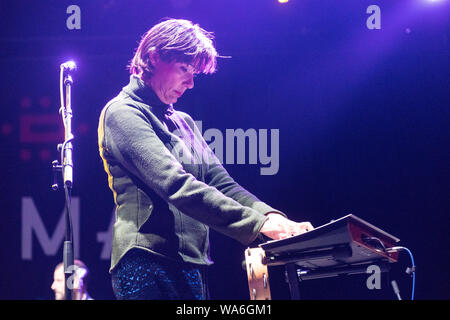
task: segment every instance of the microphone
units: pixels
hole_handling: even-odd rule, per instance
[[[398,299],[398,300],[402,300],[401,296],[400,295],[400,291],[398,286],[395,280],[392,280],[391,283],[393,290],[396,295]]]
[[[70,61],[65,62],[60,65],[60,68],[65,71],[73,71],[77,69],[76,63],[74,61],[70,60]]]
[[[73,179],[72,143],[73,137],[71,130],[72,128],[71,121],[72,116],[71,97],[71,88],[73,81],[70,72],[76,70],[77,66],[73,59],[60,64],[60,90],[61,104],[60,113],[62,114],[65,131],[65,140],[61,147],[62,155],[62,165],[64,184],[70,188],[72,187]],[[63,87],[63,86],[65,86],[65,92]]]

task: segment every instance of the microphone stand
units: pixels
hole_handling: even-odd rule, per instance
[[[52,162],[54,177],[54,182],[52,186],[52,190],[57,190],[58,186],[56,176],[56,171],[62,171],[65,193],[65,238],[63,250],[63,257],[65,280],[65,300],[73,300],[73,284],[74,262],[73,234],[72,229],[72,224],[70,211],[71,203],[71,194],[73,182],[72,141],[74,138],[71,131],[71,120],[72,116],[71,101],[71,88],[73,81],[69,72],[75,68],[69,68],[67,63],[61,65],[60,76],[60,84],[61,106],[59,112],[62,116],[65,130],[65,139],[63,143],[58,145],[58,149],[61,153],[61,164],[56,160]],[[64,95],[63,84],[65,87],[65,104],[64,101]]]

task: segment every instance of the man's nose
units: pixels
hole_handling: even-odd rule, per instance
[[[190,75],[185,81],[184,83],[185,85],[188,89],[192,89],[194,86],[194,79],[193,75]]]

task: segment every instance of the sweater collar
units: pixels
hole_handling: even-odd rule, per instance
[[[133,98],[138,101],[149,105],[151,109],[157,109],[165,114],[170,116],[174,112],[172,104],[166,104],[162,102],[154,91],[151,87],[146,85],[143,80],[138,77],[138,76],[134,74],[130,76],[130,83],[122,89]]]

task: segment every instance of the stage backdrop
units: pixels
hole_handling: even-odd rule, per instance
[[[413,251],[417,266],[416,299],[450,299],[450,242],[448,238],[449,220],[449,47],[449,1],[404,0],[392,1],[292,1],[282,4],[275,0],[253,1],[114,1],[46,1],[1,1],[0,6],[0,35],[1,105],[0,112],[1,170],[1,299],[53,299],[51,286],[54,266],[62,260],[64,190],[52,191],[52,161],[58,159],[57,145],[63,141],[63,128],[59,110],[59,65],[72,58],[78,65],[72,89],[74,182],[72,205],[76,257],[82,259],[91,270],[89,290],[94,299],[114,299],[108,274],[113,212],[113,201],[98,152],[97,125],[101,108],[128,83],[127,66],[143,32],[165,17],[189,19],[215,34],[215,43],[220,55],[232,57],[219,59],[217,74],[197,77],[193,88],[174,107],[189,113],[201,124],[204,135],[223,157],[225,166],[236,180],[263,200],[298,221],[309,221],[318,226],[349,213],[353,213],[401,239],[400,244]],[[404,271],[411,264],[408,255],[402,253],[389,274],[383,275],[379,289],[367,286],[369,274],[301,282],[301,296],[307,299],[395,299],[388,280],[396,279],[404,299],[410,297],[411,279]],[[212,231],[211,239],[213,264],[209,271],[211,296],[215,299],[248,299],[247,277],[241,265],[245,246]],[[289,299],[283,268],[273,267],[270,272],[273,299]],[[226,133],[247,133],[245,152],[239,154],[236,139]]]

